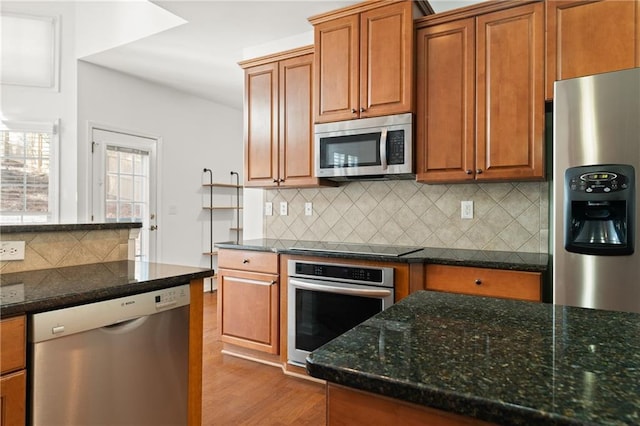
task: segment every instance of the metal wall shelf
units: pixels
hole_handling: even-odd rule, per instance
[[[240,204],[240,190],[244,188],[239,183],[239,176],[237,172],[230,171],[231,176],[235,176],[237,184],[213,182],[213,174],[211,169],[206,169],[202,170],[209,173],[210,182],[202,185],[204,187],[209,189],[210,196],[209,205],[202,208],[210,212],[210,250],[202,255],[210,257],[210,264],[213,271],[214,259],[218,254],[218,250],[214,246],[214,213],[217,211],[236,211],[235,215],[236,219],[235,227],[232,223],[228,230],[235,232],[236,238],[236,243],[239,243],[240,237],[242,230],[240,226],[240,213],[243,208]],[[236,190],[235,198],[236,206],[218,206],[214,205],[214,188],[230,188]],[[213,279],[217,279],[217,274],[214,274]],[[213,282],[211,290],[213,292]]]

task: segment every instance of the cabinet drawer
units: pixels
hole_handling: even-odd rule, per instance
[[[278,274],[278,256],[276,253],[255,251],[248,251],[228,249],[219,250],[218,259],[218,268],[236,269],[243,270]]]
[[[466,267],[438,265],[426,265],[426,289],[466,294],[525,300],[536,301],[541,301],[541,273]]]
[[[26,349],[25,332],[25,315],[1,320],[0,323],[0,333],[1,373],[17,370],[25,368],[25,353]]]

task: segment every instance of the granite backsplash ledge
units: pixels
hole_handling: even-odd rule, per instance
[[[491,183],[443,185],[428,185],[409,180],[391,181],[361,181],[344,183],[334,188],[281,189],[265,191],[265,201],[275,203],[274,216],[265,216],[265,238],[300,240],[335,241],[355,243],[388,244],[462,249],[548,253],[549,235],[549,184],[545,182]],[[469,200],[474,201],[474,219],[460,219],[460,201]],[[288,202],[288,216],[280,216],[278,205],[282,201]],[[304,215],[304,202],[313,202],[313,216]]]

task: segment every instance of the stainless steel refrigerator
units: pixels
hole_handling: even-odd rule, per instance
[[[636,201],[640,163],[640,68],[631,69],[556,82],[553,109],[554,156],[553,207],[553,301],[557,304],[621,311],[640,312],[640,246],[638,236],[638,206]]]

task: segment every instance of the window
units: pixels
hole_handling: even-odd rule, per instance
[[[26,123],[9,123],[3,122],[0,126],[0,224],[49,223],[57,221],[57,160],[56,156],[57,148],[57,137],[54,131],[56,125],[50,124]]]

